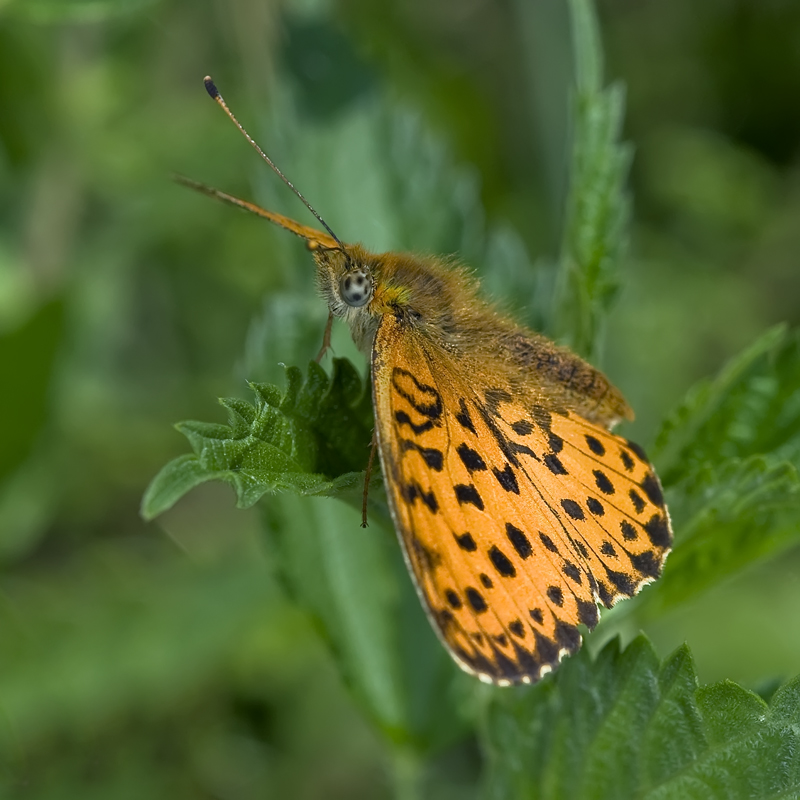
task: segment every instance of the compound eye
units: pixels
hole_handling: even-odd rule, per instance
[[[354,269],[345,274],[341,280],[340,287],[340,291],[342,298],[347,305],[354,307],[360,307],[366,304],[370,300],[373,290],[373,283],[371,275],[365,269]]]

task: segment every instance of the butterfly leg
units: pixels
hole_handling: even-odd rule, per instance
[[[318,364],[321,361],[328,349],[330,349],[331,343],[331,336],[333,320],[334,319],[333,315],[330,311],[323,336],[323,340],[321,348],[315,359]]]
[[[367,508],[369,487],[374,461],[375,454],[377,447],[377,440],[374,429],[370,447],[370,454],[366,471],[363,491],[362,514],[362,528],[368,527],[367,518]]]

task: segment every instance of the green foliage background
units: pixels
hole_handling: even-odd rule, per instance
[[[588,2],[288,0],[0,0],[0,610],[0,796],[33,798],[788,797],[799,796],[800,552],[800,301],[800,121],[797,4],[742,2],[643,4],[609,0],[599,4],[600,37]],[[663,478],[676,530],[676,547],[659,582],[605,616],[580,655],[532,690],[492,690],[457,672],[430,632],[402,565],[376,481],[367,531],[358,528],[357,496],[371,428],[362,361],[341,329],[334,332],[337,361],[306,367],[318,348],[327,312],[314,294],[312,260],[292,236],[173,185],[169,173],[180,172],[303,220],[305,213],[206,97],[200,79],[210,72],[238,115],[342,238],[378,248],[459,253],[518,317],[590,354],[623,390],[639,416],[624,432],[647,446]]]

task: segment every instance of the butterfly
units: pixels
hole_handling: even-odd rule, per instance
[[[577,651],[582,641],[579,624],[591,630],[599,623],[598,603],[608,608],[659,577],[673,537],[659,479],[641,447],[612,432],[614,424],[634,415],[621,394],[604,375],[569,350],[515,323],[480,296],[478,283],[467,270],[445,259],[400,253],[372,253],[359,244],[344,244],[237,122],[209,77],[205,88],[280,177],[291,187],[326,230],[320,231],[193,181],[180,180],[196,189],[260,215],[302,237],[314,254],[319,289],[330,311],[323,351],[329,342],[331,319],[340,318],[348,324],[355,342],[370,358],[375,435],[390,511],[411,577],[435,632],[459,666],[488,683],[507,685],[535,682],[557,667],[564,657]]]

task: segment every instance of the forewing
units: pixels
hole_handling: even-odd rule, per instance
[[[597,600],[608,606],[658,576],[672,537],[658,482],[643,453],[633,444],[570,412],[554,413],[476,375],[467,375],[415,331],[388,314],[379,325],[373,351],[373,388],[379,447],[390,507],[411,573],[433,625],[459,665],[486,681],[502,684],[536,681],[581,645],[579,622],[592,629],[598,621]]]

